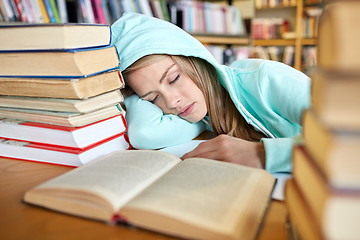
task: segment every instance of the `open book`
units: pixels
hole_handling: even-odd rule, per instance
[[[120,220],[135,226],[166,234],[185,238],[198,239],[223,239],[254,239],[265,214],[275,182],[274,178],[265,170],[246,167],[235,164],[206,159],[194,158],[181,161],[178,157],[168,153],[150,150],[129,150],[127,151],[117,151],[46,182],[26,192],[24,201],[33,204],[54,210],[82,217],[108,222]]]

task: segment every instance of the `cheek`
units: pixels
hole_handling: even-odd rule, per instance
[[[160,99],[154,104],[158,107],[166,114],[174,114],[174,112],[172,112],[172,110],[168,108],[166,104],[163,100]]]

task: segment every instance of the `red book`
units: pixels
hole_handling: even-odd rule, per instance
[[[131,148],[127,135],[124,133],[116,135],[83,149],[79,149],[38,143],[33,142],[19,141],[3,138],[0,137],[0,157],[10,158],[14,159],[48,163],[60,165],[72,166],[77,167],[85,164],[103,156],[117,150],[127,150]]]
[[[14,0],[17,10],[19,13],[20,17],[20,21],[25,22],[29,22],[28,16],[26,15],[25,10],[24,2],[21,1],[23,0]]]
[[[104,11],[101,0],[91,0],[93,8],[95,18],[97,23],[102,24],[107,24],[107,23]]]
[[[10,139],[41,143],[46,144],[57,145],[65,147],[80,148],[85,148],[98,142],[113,136],[127,131],[127,127],[124,115],[120,114],[115,116],[105,119],[80,127],[70,127],[48,124],[36,122],[4,119],[0,119],[0,137]]]

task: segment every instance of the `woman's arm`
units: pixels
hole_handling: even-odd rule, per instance
[[[186,154],[182,158],[184,159],[194,157],[210,158],[211,159],[239,164],[251,167],[261,168],[265,168],[265,153],[264,144],[260,142],[252,142],[244,140],[239,138],[233,137],[223,134],[221,134],[214,138],[207,141],[201,143],[192,151]]]
[[[291,159],[293,146],[302,142],[301,133],[302,115],[305,109],[310,108],[310,92],[311,82],[310,78],[303,73],[292,68],[284,64],[276,62],[269,61],[262,65],[261,74],[260,78],[262,79],[262,94],[267,97],[267,101],[271,107],[280,117],[285,119],[289,122],[300,127],[293,126],[293,129],[298,129],[295,136],[290,134],[285,137],[275,138],[276,139],[268,138],[262,139],[266,153],[266,160],[265,167],[268,172],[292,172],[292,163]],[[293,134],[293,131],[287,131]]]
[[[163,113],[161,109],[149,102],[141,99],[135,94],[125,99],[124,103],[126,107],[126,118],[128,126],[128,136],[133,147],[140,149],[156,149],[171,146],[189,141],[196,137],[205,130],[205,125],[203,122],[191,123],[177,116]]]
[[[236,163],[249,166],[265,168],[268,172],[292,172],[292,163],[291,158],[293,145],[301,142],[301,122],[303,110],[309,107],[310,103],[310,79],[304,74],[284,64],[268,61],[256,61],[260,64],[258,81],[252,76],[251,83],[256,83],[256,86],[252,85],[254,92],[254,96],[259,96],[258,100],[263,108],[269,108],[268,112],[274,113],[270,119],[274,125],[272,128],[285,135],[278,134],[278,138],[263,138],[260,143],[250,142],[236,138],[222,135],[201,144],[191,152],[183,156],[183,158],[194,157],[206,157],[218,160]],[[234,67],[244,67],[242,62],[238,62]],[[287,124],[275,124],[282,122]],[[260,94],[255,94],[258,90]],[[268,130],[272,130],[269,126]]]

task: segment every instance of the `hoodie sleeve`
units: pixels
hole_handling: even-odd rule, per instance
[[[191,140],[196,137],[205,130],[205,125],[203,122],[191,123],[177,116],[169,114],[164,114],[160,108],[150,102],[142,100],[135,94],[126,98],[124,102],[127,110],[126,113],[126,118],[128,126],[128,134],[131,144],[138,149],[156,149],[170,146],[183,143]]]
[[[266,155],[265,169],[270,173],[281,172],[292,172],[292,167],[293,165],[291,159],[293,147],[295,144],[299,144],[302,140],[301,134],[294,137],[284,138],[264,138],[261,140],[264,144]]]
[[[311,82],[310,78],[301,72],[294,69],[284,64],[270,61],[269,61],[262,65],[261,74],[260,78],[262,79],[261,86],[263,88],[261,91],[266,98],[269,105],[278,116],[295,125],[301,126],[302,115],[304,110],[310,107],[310,90]],[[291,159],[293,146],[300,143],[302,141],[301,132],[296,135],[291,137],[261,139],[265,146],[266,154],[266,169],[270,172],[292,172],[292,163]]]

